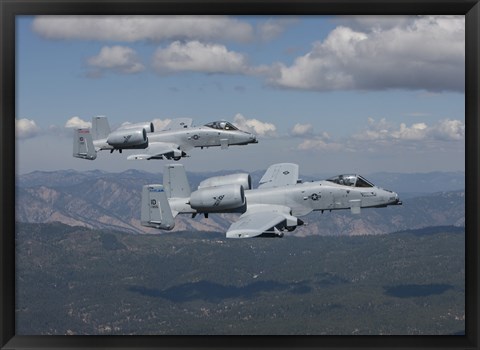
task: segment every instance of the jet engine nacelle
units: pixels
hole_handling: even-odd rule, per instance
[[[229,210],[242,209],[246,204],[245,196],[243,187],[238,184],[231,184],[205,188],[200,189],[192,193],[190,199],[190,207],[200,212],[213,212]]]
[[[152,122],[144,122],[142,123],[128,124],[122,125],[119,129],[118,127],[117,131],[119,130],[144,129],[148,133],[153,133],[154,131],[154,126]]]
[[[249,174],[245,173],[236,174],[221,176],[211,177],[199,183],[198,189],[203,188],[217,186],[237,184],[242,186],[245,189],[249,190],[252,188],[251,183],[251,178]]]
[[[147,134],[145,129],[129,129],[125,130],[117,130],[109,134],[107,141],[108,144],[116,149],[123,149],[144,148],[148,147],[148,141]]]

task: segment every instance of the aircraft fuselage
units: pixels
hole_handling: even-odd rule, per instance
[[[353,206],[357,206],[362,208],[371,207],[380,207],[398,203],[398,194],[393,192],[376,187],[360,188],[345,186],[334,184],[328,181],[314,181],[276,188],[257,189],[245,191],[247,206],[250,204],[267,204],[282,205],[290,207],[292,211],[291,215],[298,216],[306,215],[312,211],[325,210],[349,209]]]
[[[324,181],[306,182],[287,186],[261,189],[245,190],[246,208],[250,205],[258,204],[287,206],[291,208],[291,215],[298,216],[306,215],[312,211],[335,210],[356,208],[383,207],[390,205],[401,204],[397,193],[374,186],[374,187],[359,188],[335,184],[329,181],[323,180]],[[173,210],[179,213],[197,213],[197,210],[191,208],[188,204],[188,198],[173,198],[168,200]]]
[[[185,151],[197,147],[207,147],[237,145],[242,145],[250,143],[256,143],[256,137],[252,134],[238,130],[218,130],[203,126],[196,127],[192,127],[181,130],[163,131],[159,133],[149,135],[149,142],[168,142],[180,144],[180,149]]]
[[[213,147],[217,146],[226,147],[230,145],[245,145],[251,143],[257,143],[256,136],[253,134],[239,130],[227,130],[215,129],[204,126],[200,126],[196,127],[191,127],[183,129],[157,132],[148,134],[148,143],[162,142],[178,144],[180,150],[187,151],[194,148]],[[115,148],[107,143],[107,139],[101,139],[99,140],[93,140],[94,146],[101,150],[111,150]]]

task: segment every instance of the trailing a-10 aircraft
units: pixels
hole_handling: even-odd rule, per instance
[[[141,222],[143,226],[166,230],[172,230],[175,225],[175,217],[179,214],[191,214],[192,218],[199,214],[238,212],[242,213],[238,220],[231,225],[225,234],[227,238],[274,237],[283,237],[283,230],[292,231],[304,222],[296,217],[315,211],[350,209],[353,214],[359,214],[362,208],[375,208],[402,204],[397,193],[377,187],[360,175],[341,175],[321,181],[301,182],[298,178],[298,164],[282,163],[270,166],[261,179],[258,189],[252,189],[250,174],[244,173],[208,178],[200,183],[196,191],[191,192],[184,167],[180,164],[165,165],[163,175],[163,185],[155,184],[142,186]]]
[[[91,160],[96,159],[98,150],[110,150],[111,153],[117,149],[121,154],[123,149],[142,149],[140,153],[128,156],[127,159],[133,160],[142,159],[146,160],[155,159],[169,159],[178,160],[188,155],[185,152],[197,147],[201,148],[219,146],[224,149],[231,145],[245,145],[251,143],[257,143],[256,136],[250,133],[240,130],[232,124],[226,121],[218,121],[209,123],[202,126],[192,126],[192,118],[181,118],[172,120],[163,130],[155,132],[153,124],[150,122],[124,125],[112,132],[106,117],[93,117],[91,129],[85,128],[74,130],[73,157]]]

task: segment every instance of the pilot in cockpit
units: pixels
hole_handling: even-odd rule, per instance
[[[234,125],[228,122],[224,121],[219,121],[215,122],[212,122],[205,125],[206,126],[216,129],[227,130],[238,130]]]

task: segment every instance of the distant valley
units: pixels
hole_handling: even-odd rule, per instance
[[[112,229],[134,233],[160,233],[164,232],[140,226],[140,194],[142,185],[150,183],[162,183],[162,175],[135,170],[130,170],[120,173],[111,173],[100,171],[90,171],[82,172],[67,170],[50,172],[35,172],[18,176],[16,186],[16,221],[30,223],[40,223],[59,222],[69,225],[100,229]],[[397,191],[403,201],[403,206],[362,210],[361,215],[352,215],[349,211],[315,212],[302,218],[307,224],[288,234],[298,236],[321,235],[351,235],[380,234],[425,227],[449,225],[465,226],[464,173],[401,174],[379,173],[368,176],[375,183],[382,187]],[[224,232],[238,214],[211,214],[208,219],[198,216],[194,219],[180,215],[176,218],[176,226],[173,232],[185,231]],[[199,182],[207,177],[224,173],[188,173],[192,188],[197,186]],[[263,172],[256,172],[252,176],[255,187]],[[303,178],[305,182],[314,178]]]

